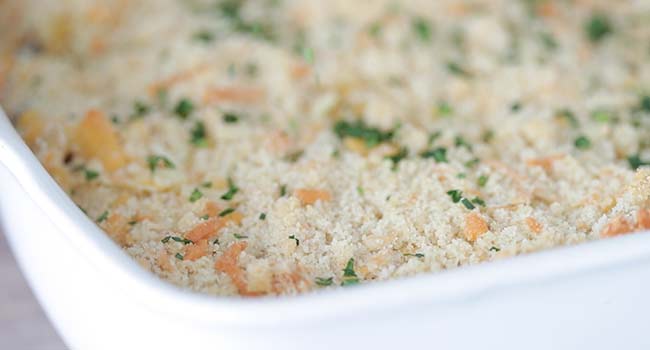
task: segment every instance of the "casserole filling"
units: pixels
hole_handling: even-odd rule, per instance
[[[252,296],[286,294],[353,285],[470,265],[543,249],[650,229],[650,6],[646,2],[473,0],[469,1],[229,0],[55,1],[0,2],[0,97],[0,101],[42,164],[86,214],[143,267],[179,286],[210,294]]]

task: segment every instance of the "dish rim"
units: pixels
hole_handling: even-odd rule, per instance
[[[210,324],[218,323],[242,326],[276,325],[285,322],[309,322],[337,318],[357,312],[386,311],[425,303],[442,304],[460,303],[496,292],[512,292],[521,287],[540,282],[558,282],[569,277],[615,268],[619,268],[650,260],[650,236],[648,231],[616,238],[593,241],[516,256],[501,260],[432,273],[423,273],[408,277],[360,285],[352,288],[341,288],[311,292],[293,296],[249,298],[215,296],[183,289],[161,279],[139,265],[83,213],[47,172],[17,133],[9,119],[0,107],[0,161],[26,194],[54,225],[58,232],[98,274],[106,276],[116,288],[134,298],[136,302],[156,313],[163,313],[177,318]]]

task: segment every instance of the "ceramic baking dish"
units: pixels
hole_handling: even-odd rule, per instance
[[[337,348],[412,349],[523,349],[607,349],[622,346],[628,349],[650,349],[647,324],[650,313],[650,235],[642,233],[538,253],[471,267],[387,282],[291,297],[271,298],[227,298],[204,295],[182,290],[164,282],[140,267],[83,214],[47,173],[17,134],[6,116],[0,110],[0,224],[23,271],[47,315],[71,349],[332,349]]]

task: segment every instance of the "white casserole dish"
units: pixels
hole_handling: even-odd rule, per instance
[[[466,349],[474,348],[529,349],[609,349],[623,345],[628,349],[649,349],[650,345],[646,324],[650,310],[650,235],[642,233],[529,255],[447,272],[294,297],[247,299],[214,297],[181,290],[160,280],[140,267],[83,214],[47,173],[17,134],[6,116],[0,111],[0,224],[23,271],[45,311],[69,347],[75,349],[253,349],[344,348],[405,349],[409,348]]]

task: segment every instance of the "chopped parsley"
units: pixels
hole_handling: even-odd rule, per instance
[[[302,156],[304,153],[304,151],[302,150],[297,150],[297,151],[287,154],[284,158],[289,162],[294,163],[298,161]]]
[[[194,104],[188,99],[184,98],[179,101],[174,109],[174,113],[182,119],[186,119],[191,115],[194,110]]]
[[[259,220],[265,220],[267,215],[266,213],[261,213],[259,216]]]
[[[480,161],[480,159],[478,158],[474,158],[464,163],[464,166],[468,168],[472,168],[476,166]]]
[[[195,40],[199,42],[205,43],[209,43],[213,41],[214,41],[215,37],[214,33],[213,33],[208,30],[201,30],[197,32],[191,37]]]
[[[606,37],[612,33],[613,29],[612,25],[608,17],[604,14],[600,13],[596,13],[591,16],[585,25],[585,30],[588,37],[592,43],[598,43]]]
[[[309,64],[314,64],[315,60],[315,56],[314,51],[312,48],[304,46],[302,46],[301,53],[304,60]]]
[[[372,37],[377,38],[381,35],[382,31],[382,27],[380,23],[379,22],[375,22],[371,24],[368,30],[369,33]]]
[[[645,166],[650,166],[650,161],[644,161],[641,159],[639,154],[635,154],[637,155],[632,155],[627,158],[629,164],[632,170],[636,170],[640,167]]]
[[[234,212],[236,210],[232,208],[228,208],[222,211],[218,214],[221,217],[223,217],[228,215]]]
[[[159,155],[150,155],[152,156],[148,156],[146,160],[148,164],[149,168],[152,173],[162,164],[163,167],[169,169],[174,169],[175,167],[174,163],[171,162],[167,157]]]
[[[501,249],[493,246],[490,248],[489,247],[489,251],[499,252]]]
[[[481,137],[482,141],[486,143],[490,143],[494,138],[495,133],[494,132],[493,130],[486,130],[482,135]]]
[[[574,144],[577,149],[584,150],[589,149],[591,146],[591,141],[586,136],[582,135],[575,139]]]
[[[249,236],[243,235],[241,235],[237,233],[234,233],[233,236],[237,239],[247,239],[248,237]]]
[[[216,239],[211,243],[215,245],[221,244],[220,243],[218,237],[217,239]]]
[[[171,240],[175,241],[176,242],[181,243],[185,245],[192,244],[193,242],[191,240],[180,237],[174,236],[166,236],[160,241],[163,243],[167,243]]]
[[[413,254],[408,253],[403,255],[406,257],[412,256],[410,257],[424,258],[425,256],[425,255],[421,253],[417,253]]]
[[[300,242],[298,238],[295,237],[295,235],[291,235],[287,238],[294,240],[295,240],[296,244],[296,246],[299,246]]]
[[[200,219],[204,220],[208,220],[209,219],[209,215],[207,214],[200,216]]]
[[[193,203],[199,200],[199,199],[203,197],[203,193],[197,188],[195,188],[192,192],[189,198],[189,201]]]
[[[603,110],[596,110],[591,113],[591,117],[594,121],[602,123],[606,123],[614,120],[613,116],[610,112]]]
[[[650,113],[650,95],[644,95],[643,97],[642,95],[639,105],[639,109],[644,112],[646,113]]]
[[[235,186],[235,185],[231,178],[229,178],[228,181],[228,191],[221,196],[220,198],[224,200],[231,200],[234,196],[239,190],[239,188]]]
[[[86,168],[84,170],[85,179],[88,181],[91,181],[99,177],[99,172]]]
[[[133,113],[131,116],[132,119],[140,118],[145,116],[146,115],[150,112],[150,107],[144,103],[140,101],[135,101],[133,107]]]
[[[566,108],[562,109],[561,109],[556,112],[556,117],[563,119],[565,119],[572,127],[576,128],[579,126],[579,122],[574,113],[570,110]]]
[[[487,183],[489,179],[489,176],[485,175],[481,175],[477,180],[477,185],[480,187],[484,187]]]
[[[428,139],[428,145],[432,145],[436,140],[442,136],[442,132],[441,131],[437,131],[432,133],[431,133]]]
[[[208,181],[203,183],[202,182],[201,187],[207,188],[211,188],[212,186],[212,182]]]
[[[333,284],[333,277],[324,278],[318,277],[315,278],[315,283],[319,286],[329,286]]]
[[[485,201],[479,197],[475,197],[470,201],[473,203],[477,205],[479,205],[485,207],[486,205]]]
[[[196,121],[195,125],[190,131],[190,142],[195,146],[199,147],[203,147],[207,146],[207,138],[205,126],[202,121]]]
[[[177,258],[179,260],[184,260],[184,256],[182,254],[178,253],[175,254],[175,258]]]
[[[405,159],[408,155],[408,150],[406,147],[402,147],[398,152],[390,156],[387,156],[386,159],[389,159],[392,163],[392,170],[396,170],[398,165],[401,160]]]
[[[471,201],[466,198],[462,198],[461,201],[461,202],[466,208],[470,210],[475,209],[475,207],[472,203]]]
[[[280,190],[280,197],[284,197],[286,195],[287,191],[287,186],[285,185],[281,185]]]
[[[515,113],[520,111],[522,109],[522,105],[521,102],[517,101],[511,104],[513,105],[510,106],[510,110]]]
[[[446,192],[450,197],[454,203],[458,203],[462,198],[462,191],[454,189],[455,190],[450,190]]]
[[[357,193],[362,196],[364,195],[364,190],[361,186],[357,186]]]
[[[256,77],[258,73],[259,69],[259,67],[254,63],[247,63],[244,67],[244,71],[247,76],[251,78]]]
[[[456,176],[457,178],[462,179],[466,178],[467,174],[465,173],[458,173]]]
[[[454,112],[453,108],[451,106],[448,102],[444,101],[440,101],[442,102],[439,102],[437,107],[438,115],[442,116],[443,117],[447,117],[451,116]]]
[[[432,32],[431,26],[428,20],[422,17],[415,17],[412,21],[412,28],[415,34],[420,41],[425,42],[431,42]]]
[[[128,225],[133,226],[137,224],[139,222],[135,220],[131,220],[133,221],[129,221],[128,224]]]
[[[394,130],[387,131],[383,131],[377,128],[371,127],[365,124],[361,119],[354,122],[350,122],[342,120],[336,123],[334,127],[334,131],[339,138],[350,137],[358,138],[364,140],[368,147],[373,147],[383,142],[388,141],[394,137]]]
[[[448,72],[454,75],[462,77],[470,77],[471,75],[468,70],[467,70],[460,64],[456,62],[450,61],[446,63],[446,67]]]
[[[223,115],[223,122],[231,124],[236,123],[239,121],[240,117],[239,115],[232,112],[225,112]]]
[[[433,158],[436,162],[437,163],[446,163],[448,162],[447,155],[447,149],[443,147],[439,147],[439,148],[424,151],[419,155],[423,158]]]
[[[459,135],[455,137],[454,143],[456,147],[465,147],[465,148],[470,151],[472,150],[472,146],[461,136]]]
[[[343,271],[343,277],[342,281],[341,286],[346,286],[358,284],[359,282],[358,276],[354,270],[354,258],[350,258],[347,263],[346,266]]]
[[[106,220],[107,219],[109,214],[108,211],[104,211],[96,220],[97,223],[100,223]]]

